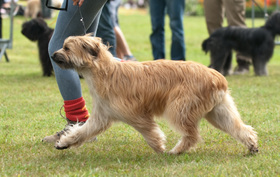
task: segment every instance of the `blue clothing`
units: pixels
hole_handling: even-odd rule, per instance
[[[111,1],[107,1],[107,2],[104,6],[101,14],[98,27],[96,36],[99,37],[101,37],[104,44],[110,46],[109,50],[114,57],[118,56],[117,55],[116,50],[116,37],[114,29],[115,26],[119,26],[118,19],[118,8],[119,8],[121,4],[121,0],[113,0]]]
[[[154,59],[165,59],[165,32],[164,28],[165,22],[165,14],[167,13],[170,19],[170,27],[172,32],[171,55],[171,60],[185,60],[186,50],[184,38],[183,21],[184,12],[185,6],[185,0],[150,0],[150,10],[152,29],[152,34],[150,35],[150,39],[152,47]]]
[[[107,1],[102,10],[96,35],[97,37],[101,37],[102,38],[102,42],[106,45],[108,45],[110,46],[109,50],[113,56],[117,57],[116,50],[116,36],[114,30],[114,24],[111,18],[112,16],[112,12],[111,1]]]
[[[111,2],[110,0],[111,12],[111,18],[113,22],[114,26],[114,27],[119,26],[118,11],[119,8],[121,4],[121,0],[112,0]]]
[[[72,0],[68,0],[68,11],[60,11],[57,20],[56,26],[52,37],[49,44],[49,54],[50,56],[56,51],[62,48],[65,39],[70,36],[83,35],[84,31],[82,23],[80,20],[81,19],[78,6],[74,6]],[[73,100],[81,97],[82,93],[81,88],[79,76],[74,70],[68,69],[61,69],[56,63],[51,60],[53,65],[57,83],[61,94],[64,100]],[[107,0],[85,0],[80,8],[83,18],[84,23],[88,33],[92,32],[94,33],[96,32],[99,19],[103,5],[105,4]],[[65,7],[66,0],[64,0],[62,7]]]

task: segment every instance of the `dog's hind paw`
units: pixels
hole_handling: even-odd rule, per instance
[[[253,146],[249,149],[249,150],[251,154],[255,154],[259,152],[258,148]]]

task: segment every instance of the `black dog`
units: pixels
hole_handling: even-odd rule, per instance
[[[21,33],[29,39],[29,40],[34,41],[38,41],[39,54],[40,60],[42,66],[43,72],[43,76],[51,76],[52,74],[53,69],[48,52],[48,45],[51,37],[53,33],[53,29],[49,28],[45,21],[41,18],[36,18],[34,19],[33,19],[24,23],[23,24]]]
[[[207,39],[203,41],[202,46],[203,51],[207,52],[210,51],[211,55],[211,62],[210,67],[215,69],[225,75],[228,74],[231,67],[232,54],[232,50],[235,50],[246,56],[252,57],[252,61],[254,69],[255,74],[259,76],[266,75],[268,74],[266,66],[270,58],[272,57],[274,49],[274,42],[275,36],[280,34],[280,12],[274,12],[266,22],[265,25],[259,28],[251,28],[231,27],[221,28],[217,30]]]

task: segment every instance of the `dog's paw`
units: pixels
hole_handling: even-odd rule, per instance
[[[254,146],[251,146],[249,150],[251,154],[255,154],[259,152],[258,148]]]
[[[179,152],[173,149],[168,152],[166,153],[169,155],[180,155],[184,153],[185,152]]]
[[[61,141],[57,141],[54,147],[58,150],[62,150],[70,148],[69,147],[69,145],[63,144],[59,142]]]

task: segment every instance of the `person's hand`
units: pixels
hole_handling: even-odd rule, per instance
[[[85,0],[73,0],[73,5],[79,5],[79,7],[81,7],[84,1]]]

